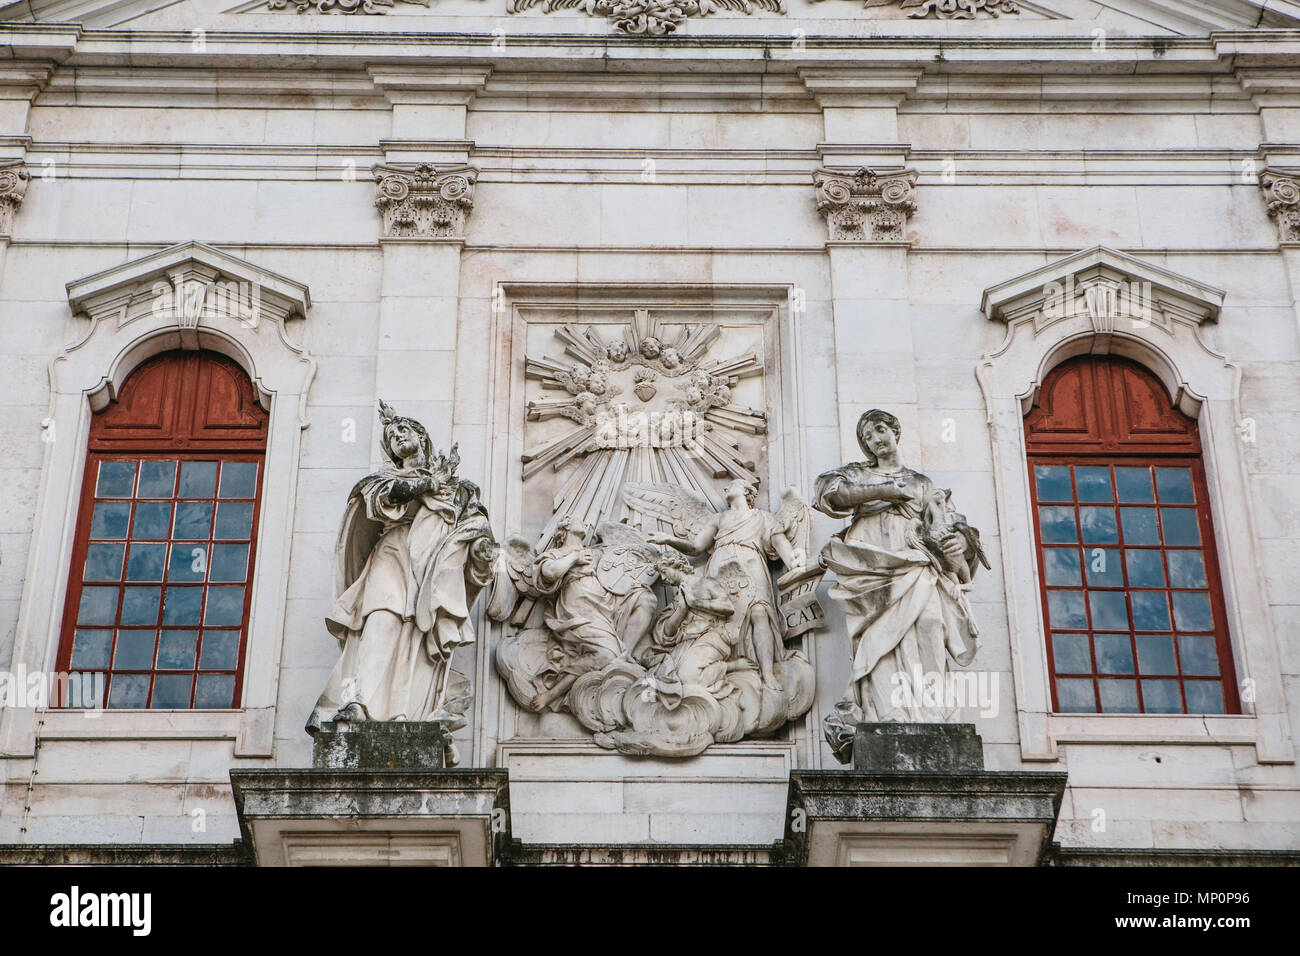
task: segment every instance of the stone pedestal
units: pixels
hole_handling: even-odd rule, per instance
[[[493,866],[510,839],[508,781],[506,770],[444,769],[444,747],[451,735],[442,723],[365,723],[326,726],[314,739],[314,769],[231,770],[232,789],[244,841],[255,864],[262,866]]]
[[[786,819],[786,864],[811,866],[972,865],[1034,866],[1046,859],[1066,782],[1066,774],[984,770],[981,742],[972,725],[859,724],[853,745],[853,771],[792,771]]]

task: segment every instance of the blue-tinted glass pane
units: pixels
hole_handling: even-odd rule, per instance
[[[172,498],[175,484],[176,461],[165,461],[147,460],[140,463],[140,480],[137,496],[141,498]]]
[[[1153,550],[1127,550],[1125,554],[1127,569],[1128,583],[1130,587],[1155,588],[1165,586],[1165,575],[1160,552]]]
[[[1200,538],[1196,510],[1188,508],[1161,508],[1161,515],[1165,544],[1169,546],[1194,546],[1200,544]]]
[[[116,619],[118,587],[83,587],[78,610],[77,623],[83,625],[113,625]]]
[[[1161,502],[1167,504],[1194,504],[1193,484],[1190,469],[1182,467],[1176,468],[1161,467],[1156,469],[1157,488]]]
[[[153,698],[150,706],[154,708],[188,709],[190,702],[190,693],[193,681],[193,675],[187,674],[166,674],[155,677]]]
[[[224,502],[218,503],[214,539],[250,539],[252,526],[252,510],[253,506],[251,502]]]
[[[177,670],[194,668],[198,638],[198,632],[194,630],[163,630],[161,634],[157,659],[157,668],[162,669]]]
[[[1147,508],[1121,508],[1123,533],[1126,543],[1133,545],[1154,545],[1160,543],[1155,513],[1155,509]]]
[[[187,498],[209,498],[214,496],[217,471],[217,461],[187,461],[182,463],[178,497]]]
[[[1184,675],[1203,676],[1217,676],[1219,672],[1219,664],[1215,637],[1211,634],[1185,635],[1179,634],[1178,639],[1180,664]]]
[[[1098,672],[1106,674],[1131,674],[1135,671],[1129,634],[1097,634],[1094,638]]]
[[[1050,591],[1048,595],[1050,627],[1081,629],[1087,627],[1082,592],[1067,591]]]
[[[207,604],[204,616],[204,624],[210,626],[223,626],[238,625],[242,622],[245,588],[240,586],[209,587]]]
[[[127,570],[127,581],[161,581],[166,558],[167,548],[166,544],[150,544],[132,543]]]
[[[1184,687],[1189,713],[1200,714],[1221,714],[1225,712],[1221,687],[1218,681],[1198,681],[1186,681]]]
[[[1045,506],[1039,508],[1042,541],[1046,543],[1072,543],[1077,541],[1077,529],[1075,523],[1074,511],[1072,507]]]
[[[1182,706],[1179,696],[1177,680],[1143,680],[1142,685],[1144,712],[1149,713],[1182,713]]]
[[[210,580],[216,582],[241,582],[245,580],[247,566],[248,544],[218,544],[213,547],[210,571]]]
[[[1119,550],[1112,548],[1094,548],[1085,549],[1084,557],[1088,570],[1087,576],[1089,585],[1100,587],[1118,587],[1123,585],[1122,569]]]
[[[1065,466],[1035,466],[1035,472],[1038,500],[1043,501],[1073,501],[1069,468]]]
[[[1057,674],[1088,674],[1092,672],[1092,664],[1089,652],[1088,636],[1084,634],[1058,634],[1052,634],[1052,645],[1054,669]]]
[[[222,465],[219,498],[253,498],[255,493],[257,470],[258,466],[256,462],[226,462]]]
[[[1159,592],[1131,592],[1130,597],[1132,604],[1135,630],[1169,630],[1169,613],[1166,592]]]
[[[1115,478],[1119,501],[1124,502],[1153,502],[1150,470],[1146,467],[1117,467],[1115,469]]]
[[[133,495],[135,472],[135,461],[102,461],[99,466],[96,488],[96,497],[114,497],[129,498]]]
[[[200,663],[200,670],[232,670],[236,668],[239,638],[238,631],[204,631]]]
[[[1109,466],[1077,466],[1075,470],[1075,478],[1078,500],[1082,502],[1094,502],[1113,501]]]
[[[90,538],[95,539],[126,539],[130,515],[130,504],[126,502],[98,502],[94,505]]]
[[[200,582],[204,580],[208,561],[208,547],[207,543],[183,542],[176,542],[172,546],[168,570],[168,581]]]
[[[1209,599],[1207,592],[1173,592],[1175,622],[1179,630],[1210,630],[1214,627]]]
[[[113,670],[152,670],[154,659],[155,631],[119,631],[113,659]]]
[[[109,690],[108,708],[142,708],[146,706],[149,687],[149,676],[144,674],[113,674]]]
[[[122,625],[156,625],[158,618],[158,614],[161,601],[161,588],[157,587],[125,587],[120,620]]]
[[[1080,560],[1078,550],[1071,548],[1047,548],[1043,551],[1047,585],[1056,586],[1076,586],[1081,584]]]
[[[1086,543],[1114,543],[1118,541],[1118,532],[1114,509],[1109,507],[1086,506],[1079,509],[1082,528],[1082,540]]]
[[[72,708],[101,709],[104,705],[104,694],[107,678],[105,672],[75,671],[70,674],[64,697],[64,706]]]
[[[1062,678],[1057,680],[1057,693],[1060,712],[1065,713],[1093,713],[1097,710],[1092,680]]]
[[[234,676],[221,674],[200,674],[197,680],[194,708],[229,708],[233,706]]]
[[[212,513],[212,502],[179,502],[176,507],[175,522],[173,539],[208,539]]]
[[[1147,675],[1177,674],[1173,652],[1172,638],[1168,635],[1137,635],[1137,641],[1139,670]]]
[[[1196,550],[1171,550],[1166,553],[1169,569],[1171,587],[1180,588],[1189,588],[1206,587],[1207,583],[1202,554]]]
[[[1129,626],[1127,609],[1123,592],[1109,591],[1095,591],[1089,593],[1089,600],[1092,617],[1092,627],[1096,630],[1127,630]]]
[[[1104,679],[1099,681],[1099,689],[1101,704],[1102,713],[1138,713],[1138,707],[1136,681],[1119,679]]]
[[[83,579],[89,581],[117,581],[121,578],[124,544],[92,544],[88,547]]]
[[[71,664],[72,669],[85,670],[108,668],[113,634],[112,630],[77,630],[75,634]]]
[[[158,540],[168,538],[171,522],[171,504],[167,502],[139,502],[136,506],[136,513],[132,533],[134,538]]]
[[[196,625],[200,623],[200,615],[202,603],[203,588],[198,586],[184,587],[168,587],[164,604],[163,625]]]

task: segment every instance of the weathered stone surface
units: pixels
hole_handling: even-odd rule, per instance
[[[863,772],[900,771],[940,772],[982,771],[984,767],[982,744],[973,724],[909,723],[863,723],[858,723],[853,745],[853,770]]]
[[[443,769],[445,749],[452,739],[446,721],[403,722],[366,721],[354,724],[326,723],[314,737],[313,750],[313,766],[318,769],[392,770]]]

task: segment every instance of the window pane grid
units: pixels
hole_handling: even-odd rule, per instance
[[[1189,462],[1174,459],[1147,466],[1127,460],[1053,459],[1034,457],[1031,461],[1036,536],[1041,559],[1054,698],[1059,712],[1224,713],[1223,656],[1226,643],[1221,615],[1213,600],[1204,542],[1198,475]]]
[[[228,708],[233,706],[248,603],[256,506],[260,481],[260,455],[92,455],[90,528],[80,569],[80,587],[68,668],[105,674],[106,705],[111,708]]]

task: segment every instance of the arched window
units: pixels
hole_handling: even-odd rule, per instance
[[[1029,461],[1053,707],[1063,713],[1239,713],[1239,706],[1196,421],[1174,407],[1159,380],[1135,362],[1114,356],[1084,356],[1067,361],[1049,373],[1024,424]]]
[[[268,420],[245,373],[234,361],[212,352],[174,351],[151,358],[127,377],[116,399],[93,417],[58,658],[60,672],[103,674],[107,708],[229,709],[239,703]]]

